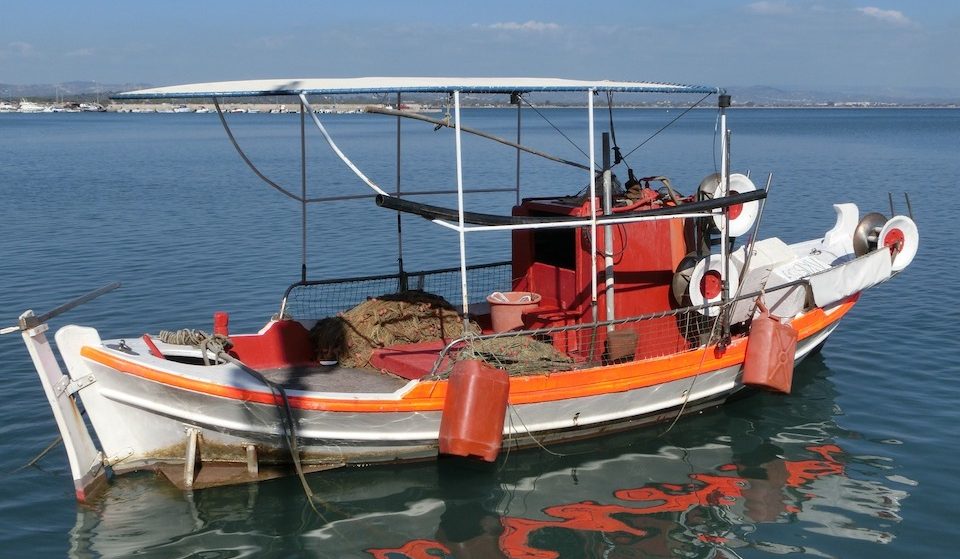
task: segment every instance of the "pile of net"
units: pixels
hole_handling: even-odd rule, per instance
[[[460,315],[451,304],[440,296],[416,290],[371,298],[343,313],[319,321],[311,330],[311,339],[320,359],[338,360],[342,366],[359,368],[368,367],[374,349],[400,344],[408,344],[445,339],[450,340],[464,336],[464,324]],[[479,334],[479,328],[471,322],[466,329],[468,334]]]
[[[495,367],[505,370],[511,375],[515,375],[570,370],[575,366],[572,358],[554,348],[552,344],[539,341],[528,335],[508,335],[486,339],[469,340],[457,355],[456,360],[479,359]]]

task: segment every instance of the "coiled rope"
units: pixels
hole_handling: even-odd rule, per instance
[[[161,330],[158,335],[159,339],[166,343],[178,345],[192,345],[200,348],[205,366],[211,365],[209,357],[209,353],[221,358],[232,345],[228,337],[220,334],[209,334],[204,331],[197,329],[179,329],[181,330],[171,331]]]

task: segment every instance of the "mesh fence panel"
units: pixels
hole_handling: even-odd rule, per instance
[[[404,291],[401,278],[398,274],[344,279],[301,282],[290,287],[285,297],[284,313],[291,318],[301,320],[311,320],[332,316],[352,308],[371,297]],[[490,264],[468,266],[468,299],[471,304],[484,301],[487,295],[495,291],[508,291],[512,288],[511,265],[508,261]],[[406,273],[406,290],[422,290],[442,297],[458,308],[462,297],[459,267],[445,269]]]
[[[611,324],[574,324],[538,330],[511,332],[470,337],[456,342],[435,370],[440,377],[448,374],[456,361],[464,359],[480,359],[513,375],[545,373],[641,360],[693,351],[718,340],[720,331],[716,318],[707,317],[695,310],[682,309],[677,311],[618,320]]]

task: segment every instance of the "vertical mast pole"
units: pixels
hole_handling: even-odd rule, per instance
[[[406,275],[404,271],[403,260],[402,219],[402,213],[398,211],[396,217],[397,223],[398,264],[399,291],[404,292],[408,288]],[[396,124],[396,185],[395,192],[397,197],[401,198],[401,124],[402,118],[398,114]],[[401,93],[397,92],[396,103],[398,112],[401,107]]]
[[[302,252],[301,281],[307,281],[307,234],[306,230],[307,224],[307,198],[306,191],[307,187],[306,170],[305,120],[305,107],[302,99],[300,102],[300,124],[301,146],[301,204]]]
[[[464,206],[463,187],[462,162],[461,125],[460,102],[460,93],[458,89],[454,93],[455,121],[456,167],[458,207],[458,226],[460,257],[460,268],[462,299],[462,304],[465,326],[468,319],[469,301],[467,287],[465,241]]]
[[[594,122],[594,89],[590,88],[588,92],[588,141],[589,157],[590,211],[590,227],[591,293],[592,319],[594,323],[598,322],[598,297],[597,274],[597,234],[596,201],[595,153]]]
[[[511,101],[517,105],[517,137],[516,142],[518,146],[516,152],[516,205],[519,206],[521,202],[520,189],[520,176],[521,154],[520,146],[521,144],[521,107],[522,103],[521,98],[521,93],[516,92],[512,94]]]
[[[605,320],[615,320],[614,284],[613,237],[613,227],[606,224],[603,228],[604,236],[604,261],[605,283]],[[605,216],[612,214],[612,174],[610,168],[610,136],[605,131],[602,135],[602,151],[603,173],[602,177],[603,195],[603,212]],[[608,332],[612,332],[615,328],[612,324],[607,327]]]
[[[721,179],[717,197],[729,196],[730,164],[730,148],[729,144],[730,136],[727,126],[726,110],[730,105],[730,96],[722,93],[719,97],[721,136]],[[723,267],[721,299],[724,304],[729,300],[729,275],[730,271],[729,252],[729,208],[724,208],[720,225],[721,243],[721,262]],[[729,336],[729,326],[727,310],[725,306],[720,309],[720,317],[723,336],[721,344],[725,344]]]

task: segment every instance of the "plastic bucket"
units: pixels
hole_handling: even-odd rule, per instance
[[[523,328],[522,314],[538,309],[541,299],[541,295],[531,292],[494,292],[486,298],[490,306],[492,327],[494,332],[504,332]]]

